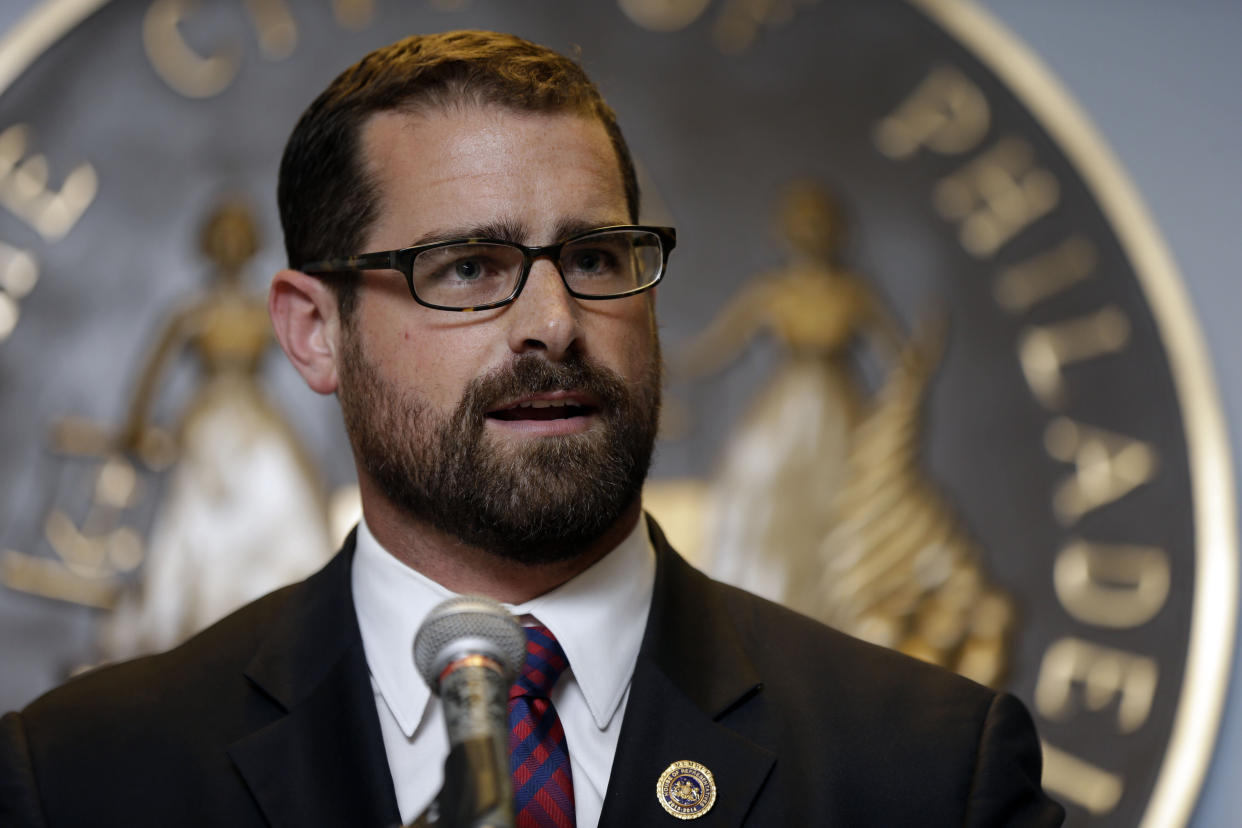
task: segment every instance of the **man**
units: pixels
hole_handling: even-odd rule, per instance
[[[638,226],[635,172],[614,116],[576,63],[506,34],[459,32],[404,40],[368,56],[339,77],[306,111],[285,148],[279,195],[290,263],[271,283],[270,312],[283,349],[313,391],[338,394],[354,453],[365,512],[354,538],[322,572],[246,607],[170,653],[93,672],[4,718],[0,736],[0,823],[6,825],[392,825],[424,814],[440,787],[447,746],[441,712],[412,667],[411,642],[428,609],[454,593],[483,593],[513,606],[556,683],[510,702],[515,731],[539,733],[532,764],[515,768],[519,824],[645,826],[691,818],[705,825],[1053,825],[1062,813],[1039,789],[1039,750],[1029,718],[1016,700],[858,641],[700,575],[685,564],[641,512],[640,493],[657,427],[660,374],[653,296],[675,239],[671,229]]]

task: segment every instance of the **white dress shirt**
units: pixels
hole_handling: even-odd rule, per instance
[[[544,624],[560,642],[570,664],[553,689],[552,700],[564,727],[572,771],[577,827],[595,828],[599,820],[634,669],[651,602],[656,562],[643,517],[633,531],[610,553],[564,585],[518,606],[506,605],[524,624]],[[359,522],[352,572],[353,595],[389,765],[403,824],[413,821],[434,800],[443,783],[443,767],[449,748],[441,707],[415,669],[412,651],[415,634],[430,609],[455,594],[397,560],[380,546],[363,520]]]

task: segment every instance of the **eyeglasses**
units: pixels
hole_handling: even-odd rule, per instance
[[[421,305],[440,310],[470,312],[495,308],[513,302],[522,291],[535,260],[546,257],[554,262],[570,295],[582,299],[615,299],[640,293],[654,287],[663,277],[669,254],[677,242],[674,228],[630,225],[594,229],[551,245],[535,247],[495,239],[473,238],[435,242],[396,250],[370,253],[348,258],[305,263],[298,269],[312,275],[388,269],[403,272],[412,297]]]

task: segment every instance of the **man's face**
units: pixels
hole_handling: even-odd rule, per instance
[[[650,459],[659,408],[659,356],[650,294],[611,300],[578,300],[568,295],[553,262],[541,258],[534,265],[521,295],[507,307],[476,313],[445,312],[416,304],[397,273],[367,272],[355,311],[342,334],[339,395],[360,469],[395,507],[473,545],[519,561],[539,562],[569,558],[613,525],[636,499]],[[583,230],[628,222],[623,185],[613,147],[600,123],[576,115],[516,113],[492,107],[422,114],[386,113],[374,117],[363,129],[363,158],[376,184],[378,216],[361,252],[399,248],[428,241],[484,236],[543,246]]]

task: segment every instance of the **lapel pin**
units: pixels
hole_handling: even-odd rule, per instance
[[[710,810],[716,799],[716,787],[712,773],[705,766],[692,761],[682,760],[671,763],[657,781],[657,799],[666,812],[677,819],[688,820],[703,816]]]

